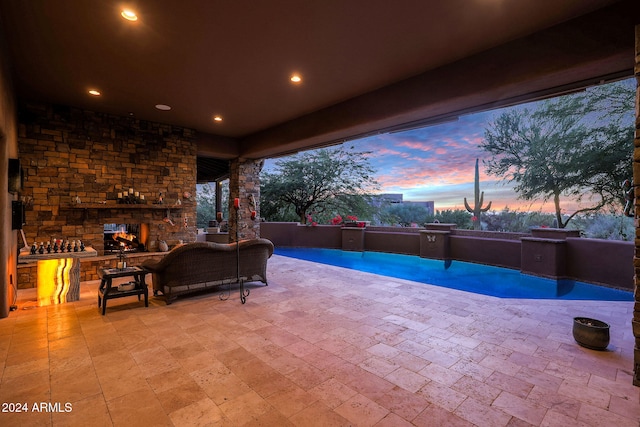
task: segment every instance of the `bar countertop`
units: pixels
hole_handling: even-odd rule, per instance
[[[97,257],[97,251],[91,247],[86,247],[84,251],[72,252],[64,252],[36,254],[30,254],[30,248],[22,248],[19,255],[18,259],[18,263],[29,263],[36,262],[40,260],[56,259],[67,258],[74,258]]]

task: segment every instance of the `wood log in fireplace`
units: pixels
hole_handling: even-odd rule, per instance
[[[139,251],[144,251],[144,244],[140,243],[137,239],[130,240],[120,236],[118,236],[114,238],[117,241],[123,243],[129,247],[132,248],[136,249]]]

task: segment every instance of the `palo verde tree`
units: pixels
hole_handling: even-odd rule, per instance
[[[604,207],[620,209],[622,200],[621,182],[632,175],[633,125],[633,115],[635,88],[631,80],[598,86],[581,93],[559,97],[542,102],[534,109],[513,108],[504,112],[486,128],[481,147],[494,156],[489,160],[484,162],[489,174],[500,176],[508,182],[515,183],[515,190],[523,200],[553,200],[557,225],[563,229],[576,214],[601,211]],[[572,213],[564,216],[561,202],[563,198],[574,200],[581,206]]]
[[[274,172],[264,172],[261,176],[261,215],[269,220],[276,221],[298,221],[306,224],[309,214],[316,222],[328,222],[335,214],[359,216],[362,220],[372,215],[368,194],[377,189],[377,183],[373,176],[374,172],[368,161],[369,152],[357,152],[339,146],[338,148],[312,150],[276,161]]]

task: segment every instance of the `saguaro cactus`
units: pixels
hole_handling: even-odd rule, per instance
[[[484,192],[480,192],[479,183],[479,176],[478,159],[476,159],[475,166],[475,181],[474,192],[475,204],[473,210],[468,203],[466,196],[464,199],[464,203],[465,207],[469,212],[473,213],[473,221],[474,229],[480,230],[481,226],[480,219],[480,214],[489,210],[491,206],[491,200],[486,207],[482,207],[484,195]]]

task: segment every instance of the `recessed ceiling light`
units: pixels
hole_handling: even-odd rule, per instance
[[[101,94],[101,92],[97,90],[93,89],[88,91],[89,94],[95,96],[100,96]]]
[[[290,78],[290,81],[294,83],[299,83],[303,80],[302,79],[300,75],[296,73],[297,74],[293,74]]]
[[[138,20],[138,16],[137,15],[133,10],[129,9],[123,9],[121,13],[121,16],[125,19],[131,21],[136,21]]]
[[[213,120],[216,122],[222,122],[223,120],[223,118],[221,116],[217,115],[213,117]]]
[[[155,105],[155,108],[159,110],[166,111],[172,110],[171,109],[171,107],[167,105],[163,104],[159,104]]]

